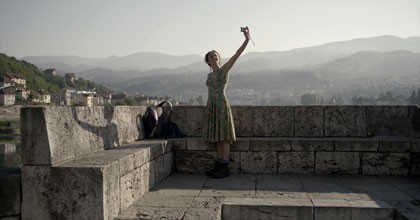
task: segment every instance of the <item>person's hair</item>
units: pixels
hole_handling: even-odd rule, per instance
[[[210,53],[216,53],[218,56],[220,60],[220,55],[216,50],[212,50],[208,52],[205,56],[205,61],[210,67],[208,56]]]

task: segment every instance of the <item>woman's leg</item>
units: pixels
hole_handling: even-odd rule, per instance
[[[216,144],[218,151],[220,154],[222,161],[221,161],[219,169],[214,173],[213,177],[216,178],[221,178],[229,176],[229,170],[228,166],[229,162],[229,157],[230,147],[227,141],[217,142]]]
[[[223,142],[219,142],[219,145],[221,149],[221,156],[222,160],[227,161],[229,161],[230,147],[229,143],[226,141],[221,141]]]

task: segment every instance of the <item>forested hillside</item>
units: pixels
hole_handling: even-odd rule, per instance
[[[0,79],[4,80],[3,79],[5,73],[19,73],[23,74],[26,80],[26,85],[29,90],[43,90],[51,93],[59,91],[61,89],[65,88],[81,90],[91,89],[95,88],[97,92],[109,92],[109,89],[101,85],[96,84],[93,82],[79,78],[73,83],[65,80],[62,76],[53,76],[45,73],[40,69],[34,65],[23,60],[24,61],[19,60],[14,57],[10,57],[5,54],[0,53]]]

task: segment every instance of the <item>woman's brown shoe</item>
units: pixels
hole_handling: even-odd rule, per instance
[[[219,179],[220,178],[228,177],[229,175],[229,170],[228,163],[220,163],[219,168],[213,175],[213,178]]]
[[[207,176],[212,176],[217,172],[219,168],[221,163],[219,161],[215,161],[215,163],[214,167],[210,170],[206,171],[205,174]]]

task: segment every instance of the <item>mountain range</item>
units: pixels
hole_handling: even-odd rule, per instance
[[[404,38],[386,35],[376,37],[355,39],[347,41],[334,42],[316,46],[301,48],[285,51],[253,52],[242,55],[231,71],[230,86],[233,91],[249,89],[261,92],[279,92],[314,91],[334,89],[351,85],[366,86],[373,82],[397,82],[408,86],[416,83],[420,84],[420,36]],[[149,52],[120,57],[113,56],[103,59],[84,58],[73,56],[61,56],[55,57],[49,56],[25,57],[21,58],[42,68],[56,68],[59,73],[73,72],[80,77],[110,86],[115,90],[133,93],[144,93],[150,95],[175,95],[185,97],[206,94],[205,79],[210,68],[203,62],[203,57],[196,55],[174,56],[160,53]]]

